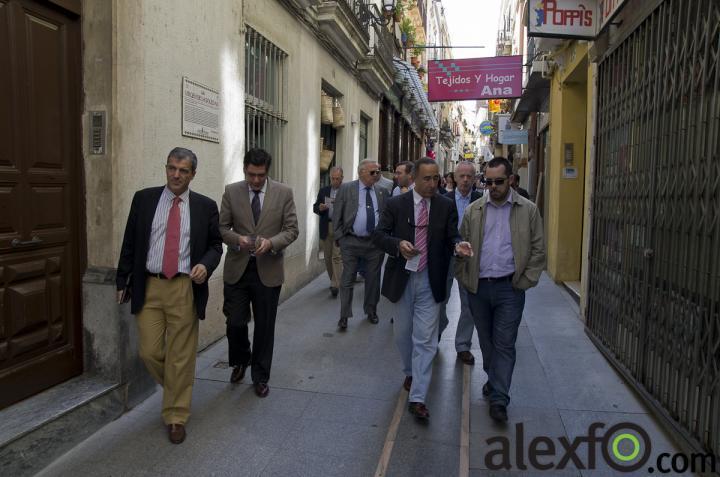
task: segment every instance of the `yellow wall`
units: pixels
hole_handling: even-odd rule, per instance
[[[550,155],[547,167],[548,202],[546,208],[547,269],[550,276],[556,281],[579,281],[581,272],[586,143],[587,106],[588,102],[587,67],[587,43],[576,43],[556,56],[558,63],[564,65],[553,77],[551,85],[550,112]],[[573,160],[572,165],[577,171],[577,178],[563,178],[563,170],[566,166],[565,144],[573,144]]]

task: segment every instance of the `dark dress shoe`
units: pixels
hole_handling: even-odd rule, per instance
[[[269,393],[269,386],[265,383],[254,383],[254,387],[256,395],[261,398],[267,397]]]
[[[489,396],[491,389],[488,381],[483,386],[482,391],[482,395],[485,397]]]
[[[237,383],[243,380],[246,370],[248,366],[246,363],[245,365],[235,366],[232,371],[230,379],[231,384],[232,383]]]
[[[489,414],[492,419],[497,422],[507,422],[508,418],[506,406],[499,404],[491,404],[489,410]]]
[[[171,424],[167,426],[168,432],[168,436],[171,443],[176,444],[180,444],[185,440],[186,434],[185,428],[183,424]]]
[[[332,298],[336,298],[337,297],[339,292],[338,288],[332,287],[330,289]]]
[[[429,412],[427,408],[424,403],[418,402],[409,402],[409,412],[414,416],[419,419],[424,420],[429,420]]]
[[[469,351],[462,351],[457,353],[457,358],[467,365],[474,365],[475,363],[475,359],[473,354]]]
[[[346,317],[341,317],[338,322],[338,328],[343,331],[347,329],[348,318]]]
[[[379,319],[377,315],[378,314],[372,313],[370,314],[368,314],[367,318],[369,322],[373,324],[377,324],[379,323]]]
[[[403,383],[403,388],[407,391],[409,392],[411,388],[412,382],[412,376],[406,376]]]

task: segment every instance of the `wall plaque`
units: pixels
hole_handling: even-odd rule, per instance
[[[201,84],[191,80],[183,76],[182,97],[182,135],[213,142],[219,143],[219,129],[220,101],[218,92]]]

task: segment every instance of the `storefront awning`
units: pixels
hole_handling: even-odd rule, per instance
[[[395,77],[395,81],[398,85],[409,98],[409,102],[424,128],[428,130],[435,130],[439,129],[438,123],[433,111],[427,99],[427,95],[423,87],[422,82],[413,66],[399,58],[394,58],[393,62],[396,72]]]

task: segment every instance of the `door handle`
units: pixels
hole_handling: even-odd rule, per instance
[[[33,236],[31,240],[26,241],[22,241],[16,238],[11,241],[11,246],[15,248],[20,247],[36,245],[42,244],[42,240],[37,236]]]

